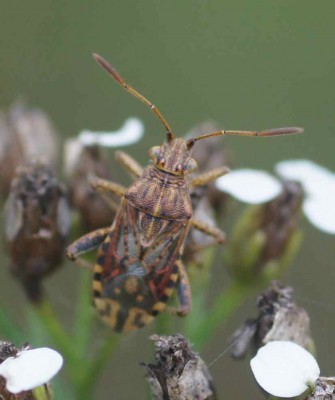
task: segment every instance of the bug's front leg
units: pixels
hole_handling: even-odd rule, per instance
[[[194,187],[204,186],[205,185],[228,173],[229,173],[229,168],[225,166],[221,167],[219,167],[204,173],[200,174],[192,179],[191,180],[191,188]]]
[[[122,151],[116,151],[115,154],[115,159],[132,177],[137,178],[141,176],[143,172],[143,168],[142,167],[136,160],[126,153]]]
[[[77,240],[67,247],[66,252],[66,256],[72,261],[76,262],[77,265],[81,267],[87,267],[90,269],[92,269],[91,265],[86,263],[84,260],[77,259],[80,255],[96,248],[102,243],[110,232],[112,228],[109,227],[105,228],[101,228],[87,234],[83,236]]]

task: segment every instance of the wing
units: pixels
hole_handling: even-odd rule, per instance
[[[125,274],[140,277],[148,283],[154,297],[158,298],[160,292],[165,286],[168,281],[176,261],[179,258],[181,249],[187,233],[189,224],[188,220],[182,221],[173,221],[155,217],[137,209],[124,199],[123,202],[117,214],[113,225],[111,234],[106,238],[99,251],[97,263],[104,266],[103,271],[103,278],[105,282],[121,274]]]

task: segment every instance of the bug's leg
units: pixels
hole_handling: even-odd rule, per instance
[[[180,259],[177,263],[179,270],[179,277],[177,283],[177,296],[179,304],[179,307],[177,311],[178,315],[183,317],[187,315],[191,310],[191,290],[189,281],[185,267]]]
[[[225,233],[221,230],[215,227],[201,221],[192,218],[191,221],[191,227],[192,227],[200,231],[209,236],[213,237],[214,241],[213,244],[221,244],[225,242],[226,238],[226,237]]]
[[[127,189],[123,185],[103,179],[94,177],[90,179],[90,183],[93,188],[101,193],[110,192],[120,197],[124,196],[125,193]]]
[[[137,178],[142,175],[143,171],[142,167],[136,160],[126,153],[122,151],[116,151],[115,154],[115,158],[118,163],[134,178]]]
[[[229,173],[229,168],[225,166],[221,167],[219,167],[204,173],[200,174],[192,179],[191,182],[191,187],[196,187],[205,185],[228,173]]]
[[[75,261],[78,266],[87,268],[92,269],[92,266],[84,260],[77,258],[82,254],[86,252],[94,249],[98,247],[105,239],[110,232],[112,228],[108,227],[106,228],[101,228],[87,234],[83,236],[77,240],[67,247],[66,251],[66,255],[71,261]]]
[[[179,303],[179,307],[177,309],[173,307],[168,307],[168,311],[172,313],[183,317],[187,315],[191,310],[191,291],[189,282],[185,267],[180,259],[175,264],[174,270],[170,277],[169,281],[164,292],[163,298],[161,300],[157,305],[157,307],[164,302],[164,307],[166,302],[170,297],[175,287],[176,287],[177,291],[177,298]]]

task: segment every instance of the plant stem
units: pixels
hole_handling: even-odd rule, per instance
[[[74,328],[73,341],[73,345],[75,348],[78,357],[81,357],[88,349],[91,331],[92,323],[94,319],[94,315],[93,310],[91,304],[90,293],[91,275],[86,271],[81,271],[79,287],[79,291],[75,316]]]
[[[41,320],[45,329],[48,333],[55,344],[66,358],[72,361],[74,354],[72,341],[69,336],[63,328],[59,321],[50,304],[45,300],[41,304],[34,308],[33,310]]]
[[[206,318],[204,318],[202,322],[195,331],[193,335],[190,335],[190,340],[199,351],[210,339],[219,325],[227,320],[230,316],[241,304],[246,298],[253,291],[253,287],[237,283],[233,283],[228,290],[219,295],[215,301],[210,312]]]
[[[94,360],[90,362],[86,367],[85,373],[82,377],[80,384],[77,389],[77,399],[84,400],[90,400],[93,398],[92,393],[97,380],[101,374],[101,372],[109,360],[119,341],[120,336],[113,334],[108,333],[96,356]]]

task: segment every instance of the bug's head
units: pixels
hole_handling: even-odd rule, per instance
[[[175,138],[168,140],[161,146],[155,146],[149,149],[149,156],[155,166],[159,169],[166,172],[176,175],[183,176],[196,171],[197,169],[197,164],[195,160],[191,157],[191,149],[189,149],[187,143],[184,139],[180,138]]]

